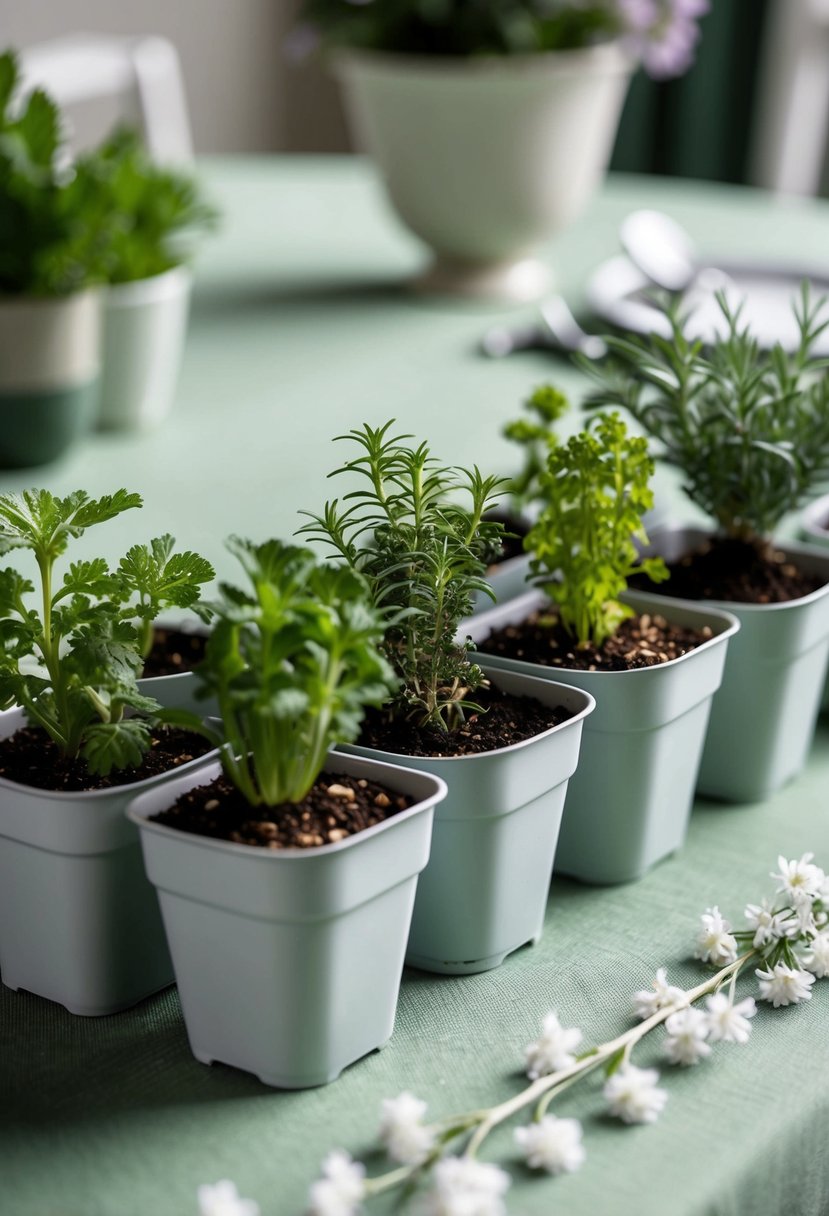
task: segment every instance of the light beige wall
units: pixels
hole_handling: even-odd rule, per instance
[[[181,58],[197,152],[254,152],[272,150],[328,150],[344,146],[343,128],[333,88],[317,64],[292,65],[282,52],[285,33],[291,27],[299,0],[0,0],[0,46],[22,46],[68,33],[161,34],[175,42]]]

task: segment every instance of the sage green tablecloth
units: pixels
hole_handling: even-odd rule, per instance
[[[487,975],[452,979],[406,972],[393,1042],[322,1090],[278,1093],[227,1067],[206,1068],[190,1058],[174,989],[116,1017],[84,1021],[30,995],[0,991],[0,1212],[9,1216],[190,1216],[198,1184],[229,1176],[271,1216],[298,1216],[321,1157],[335,1145],[362,1157],[372,1145],[380,1100],[407,1088],[426,1099],[436,1115],[505,1099],[519,1086],[523,1051],[550,1007],[596,1041],[628,1026],[629,997],[667,963],[674,981],[692,984],[701,972],[687,961],[700,912],[715,902],[734,916],[769,888],[777,853],[797,856],[811,848],[829,866],[829,730],[823,722],[808,772],[761,807],[696,806],[687,847],[638,884],[600,891],[555,881],[544,940]],[[479,359],[474,347],[488,314],[402,295],[397,286],[421,256],[385,211],[360,161],[211,162],[207,179],[227,215],[222,233],[203,258],[177,413],[160,433],[140,438],[94,437],[62,464],[37,474],[2,475],[3,490],[39,482],[60,493],[81,485],[96,493],[124,484],[146,494],[147,508],[101,530],[104,551],[113,557],[134,540],[168,530],[231,573],[220,539],[231,530],[259,537],[293,530],[297,506],[317,507],[328,490],[323,477],[337,457],[327,439],[354,424],[395,416],[450,460],[509,468],[515,459],[498,428],[532,387],[548,375],[576,391],[581,381],[565,364],[535,354],[496,364]],[[535,1180],[516,1164],[509,1210],[529,1216],[818,1216],[829,1211],[828,980],[806,1006],[759,1013],[747,1047],[717,1047],[707,1064],[666,1075],[670,1103],[655,1127],[626,1128],[602,1117],[597,1080],[562,1098],[560,1110],[584,1118],[588,1160],[579,1175]],[[611,182],[585,219],[551,249],[567,293],[578,303],[588,270],[616,250],[617,221],[633,206],[669,208],[707,249],[805,258],[829,248],[829,210],[825,204],[783,205],[750,192],[629,178]],[[485,1153],[507,1165],[514,1162],[509,1132],[494,1136]],[[658,1031],[639,1062],[658,1055]],[[676,490],[663,478],[662,493],[675,502]]]

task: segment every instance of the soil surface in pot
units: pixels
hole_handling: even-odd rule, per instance
[[[679,658],[712,637],[712,630],[707,626],[699,630],[668,623],[661,615],[644,613],[624,620],[613,637],[607,639],[599,649],[592,647],[578,648],[553,612],[535,611],[525,620],[492,633],[480,646],[481,653],[498,655],[546,666],[591,671],[622,671],[654,666]]]
[[[185,832],[273,850],[288,848],[311,848],[334,843],[379,823],[414,804],[413,799],[364,778],[323,772],[305,799],[296,804],[286,803],[272,807],[250,805],[225,776],[221,775],[209,784],[189,790],[170,808],[152,820]]]
[[[0,777],[34,788],[60,792],[87,792],[114,788],[130,784],[165,773],[207,753],[214,745],[195,733],[177,728],[158,727],[152,733],[152,742],[141,766],[114,771],[105,777],[90,774],[84,761],[78,758],[69,761],[44,731],[36,727],[24,727],[0,742]]]
[[[644,576],[635,576],[630,585],[650,592],[695,600],[710,599],[739,603],[767,604],[787,602],[810,594],[826,584],[825,578],[802,570],[781,552],[771,549],[766,553],[749,543],[731,539],[716,539],[669,565],[670,579],[656,585]]]
[[[175,675],[191,671],[203,660],[208,637],[200,634],[155,627],[153,635],[153,644],[145,662],[143,673],[144,678]]]
[[[573,714],[564,707],[551,707],[527,697],[512,696],[489,684],[469,692],[469,700],[480,706],[482,712],[468,711],[464,725],[452,731],[442,731],[433,727],[420,727],[410,721],[397,719],[389,720],[382,711],[368,710],[358,742],[364,746],[398,754],[422,757],[453,757],[478,754],[499,749],[535,736],[569,719]]]

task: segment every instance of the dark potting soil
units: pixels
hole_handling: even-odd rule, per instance
[[[207,637],[200,634],[155,627],[152,647],[145,661],[143,676],[148,677],[168,676],[191,671],[204,659]]]
[[[764,551],[747,542],[730,539],[716,539],[669,565],[670,579],[657,585],[641,575],[631,580],[631,585],[654,593],[698,600],[713,599],[730,602],[762,604],[787,602],[807,595],[824,585],[826,580],[821,576],[801,570],[781,552],[771,549]]]
[[[155,821],[188,833],[276,850],[286,848],[311,848],[337,842],[364,829],[374,826],[414,804],[414,800],[363,778],[323,772],[305,799],[296,804],[286,803],[272,807],[252,807],[225,776],[221,775],[209,784],[197,787],[184,794],[171,808],[154,817]]]
[[[152,733],[152,744],[141,765],[112,772],[105,777],[90,774],[83,759],[67,760],[46,733],[38,727],[24,727],[0,742],[0,777],[39,789],[68,792],[103,790],[123,786],[165,773],[205,754],[213,745],[197,734],[178,728],[158,727]]]
[[[362,731],[358,741],[361,745],[399,754],[423,757],[452,757],[478,754],[499,749],[535,736],[569,719],[573,714],[564,707],[550,707],[530,698],[508,694],[491,685],[480,687],[469,694],[469,700],[480,706],[483,712],[468,711],[463,727],[447,732],[432,727],[422,728],[412,722],[396,719],[391,721],[379,710],[369,710],[364,719]]]
[[[678,658],[712,637],[711,627],[696,630],[668,623],[661,615],[648,613],[628,618],[622,623],[615,634],[598,649],[591,646],[578,648],[552,611],[536,611],[524,621],[492,633],[480,646],[480,653],[498,655],[548,666],[590,671],[622,671],[654,666]]]

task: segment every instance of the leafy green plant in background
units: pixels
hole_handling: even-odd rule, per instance
[[[764,352],[722,294],[718,299],[726,330],[709,348],[685,337],[683,317],[676,302],[664,305],[671,337],[608,338],[615,359],[606,367],[582,364],[601,384],[586,402],[587,407],[622,406],[659,445],[661,460],[682,470],[686,494],[730,537],[749,542],[760,550],[785,513],[796,508],[829,472],[829,380],[826,375],[827,360],[812,356],[813,344],[829,323],[823,303],[813,306],[805,287],[795,311],[799,333],[799,347],[790,355],[779,346]]]
[[[332,475],[355,474],[363,480],[364,486],[326,504],[322,515],[312,515],[300,532],[325,540],[349,565],[366,577],[377,608],[389,614],[383,650],[402,683],[391,709],[412,718],[418,725],[449,729],[461,725],[473,691],[483,682],[483,673],[469,658],[469,647],[454,640],[460,622],[471,610],[473,595],[480,590],[492,595],[484,577],[487,565],[497,554],[503,525],[484,519],[505,483],[498,477],[483,478],[476,466],[471,471],[440,466],[425,442],[413,448],[405,444],[411,435],[390,436],[393,420],[378,429],[365,425],[337,438],[357,445],[362,453],[334,471]]]
[[[510,422],[502,429],[504,437],[520,445],[523,451],[523,465],[518,474],[509,481],[507,488],[515,511],[519,514],[538,497],[540,477],[545,470],[549,453],[559,442],[554,426],[569,408],[569,402],[561,391],[550,385],[543,385],[533,391],[524,404],[524,408],[529,417],[521,417]]]
[[[95,154],[95,171],[107,193],[113,221],[107,253],[107,279],[114,284],[143,279],[160,274],[189,260],[200,237],[216,224],[218,212],[202,198],[197,181],[192,175],[153,163],[135,131],[121,126],[102,144]]]
[[[354,569],[316,562],[312,551],[273,540],[257,545],[245,539],[231,538],[227,545],[242,564],[249,586],[244,590],[222,582],[219,601],[212,605],[214,624],[198,674],[203,690],[217,698],[222,721],[221,758],[226,774],[251,805],[299,802],[313,786],[332,744],[356,739],[366,706],[382,704],[396,689],[396,678],[379,649],[385,617],[373,607],[367,583]],[[200,729],[199,720],[177,713],[176,720]]]
[[[96,172],[93,158],[81,158],[71,170],[59,165],[64,136],[57,107],[41,89],[33,91],[19,110],[13,109],[13,97],[20,82],[18,61],[12,50],[0,55],[0,294],[60,295],[73,292],[105,278],[111,213],[108,193]]]
[[[654,504],[649,482],[654,470],[645,439],[629,435],[620,415],[613,413],[594,419],[588,429],[549,452],[547,468],[540,480],[543,508],[524,544],[531,554],[531,569],[536,581],[553,601],[562,625],[580,646],[600,646],[633,611],[618,600],[633,572],[644,572],[657,582],[669,575],[660,557],[640,562],[635,540],[647,541],[641,518]]]
[[[172,554],[173,539],[168,535],[131,548],[114,569],[102,557],[73,562],[58,583],[55,567],[71,541],[90,528],[143,504],[140,496],[122,489],[96,500],[79,490],[61,499],[42,489],[0,496],[0,554],[23,549],[33,557],[38,573],[37,586],[12,566],[0,570],[0,704],[21,706],[31,722],[43,728],[67,758],[82,757],[92,774],[138,765],[150,743],[150,726],[160,705],[137,688],[152,619],[164,608],[195,606],[201,585],[215,574],[208,561],[191,552]]]

